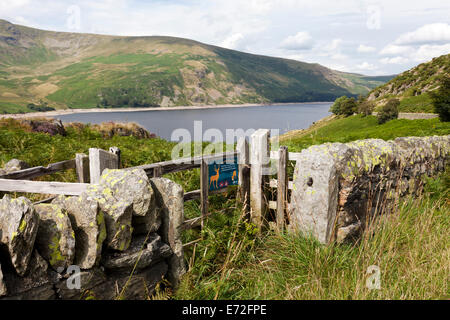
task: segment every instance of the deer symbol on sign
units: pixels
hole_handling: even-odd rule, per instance
[[[218,190],[218,182],[220,174],[219,171],[220,171],[220,167],[218,166],[216,167],[215,165],[214,169],[216,172],[216,174],[210,177],[210,189],[212,184],[214,186],[215,183],[215,186]]]

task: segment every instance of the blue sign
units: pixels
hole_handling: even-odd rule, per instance
[[[238,168],[238,160],[236,155],[234,159],[230,158],[223,160],[218,164],[214,161],[208,163],[208,171],[209,191],[211,191],[223,189],[233,185],[238,185],[238,177],[239,173]]]

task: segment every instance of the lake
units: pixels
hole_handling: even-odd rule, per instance
[[[221,141],[220,134],[225,138],[227,129],[243,129],[244,131],[261,128],[279,130],[279,135],[291,130],[308,128],[312,123],[329,115],[329,109],[332,103],[305,103],[276,105],[254,106],[238,108],[223,108],[171,110],[157,110],[141,111],[76,113],[72,114],[56,116],[64,122],[98,123],[111,121],[118,122],[136,122],[151,132],[166,140],[180,141],[176,138],[172,140],[172,135],[176,129],[182,129],[189,132],[195,141],[200,141],[198,137],[194,139],[194,124],[197,125],[197,132],[204,134],[203,141]],[[207,138],[212,135],[215,139]]]

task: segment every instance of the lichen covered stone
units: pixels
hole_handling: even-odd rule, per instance
[[[85,193],[77,197],[67,197],[61,196],[55,199],[52,203],[58,203],[64,207],[70,219],[72,227],[75,233],[76,247],[76,251],[74,260],[74,264],[83,269],[89,269],[99,263],[101,255],[103,244],[107,236],[105,218],[104,214],[100,207],[99,203],[94,199]]]
[[[24,275],[27,270],[38,230],[39,222],[39,218],[31,202],[27,199],[23,197],[12,199],[9,195],[5,195],[0,202],[0,242],[5,245],[8,249],[12,264],[19,275]]]
[[[144,170],[139,169],[127,170],[115,170],[105,169],[100,179],[100,185],[104,191],[110,193],[116,200],[126,202],[132,203],[133,215],[138,216],[145,216],[151,212],[154,206],[154,195],[152,187],[150,185],[149,180]]]
[[[69,266],[72,265],[75,254],[75,234],[72,228],[69,218],[65,209],[58,205],[54,204],[39,204],[34,207],[39,216],[40,220],[38,232],[36,238],[36,246],[40,254],[50,265],[55,271],[61,272]]]

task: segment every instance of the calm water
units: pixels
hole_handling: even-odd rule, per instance
[[[195,141],[200,139],[194,139],[194,121],[201,121],[203,135],[207,129],[218,129],[225,138],[226,129],[243,129],[243,130],[264,128],[269,129],[278,129],[281,134],[294,129],[303,129],[308,127],[314,122],[329,115],[329,110],[331,103],[308,103],[306,104],[273,105],[238,108],[223,108],[198,110],[169,110],[155,111],[82,113],[58,116],[63,122],[101,123],[110,121],[121,122],[134,122],[138,123],[149,131],[164,139],[171,140],[172,133],[177,129],[184,129],[188,130]],[[203,138],[208,142],[210,139]]]

